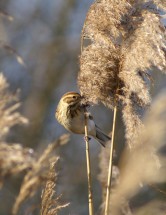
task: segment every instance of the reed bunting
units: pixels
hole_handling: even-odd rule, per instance
[[[86,107],[85,106],[82,102],[83,97],[78,93],[74,92],[69,92],[65,94],[64,94],[60,100],[56,110],[55,116],[59,123],[65,127],[68,130],[74,133],[79,134],[84,134],[85,132],[85,120],[84,116],[85,112],[84,111]],[[99,143],[105,147],[106,142],[110,140],[111,138],[104,133],[102,131],[95,123],[93,120],[93,118],[89,112],[88,113],[88,134],[96,139]]]

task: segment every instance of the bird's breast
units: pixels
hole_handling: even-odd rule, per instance
[[[73,133],[82,134],[84,133],[84,113],[82,112],[78,112],[77,110],[77,113],[71,113],[71,118],[67,120],[69,121],[65,123],[67,123],[68,130],[72,131]]]
[[[74,133],[80,134],[84,134],[85,132],[85,124],[84,113],[83,111],[77,115],[74,116],[76,117],[73,117],[71,121],[69,126],[70,128],[71,129],[68,129]],[[88,131],[89,135],[94,136],[96,136],[96,131],[95,124],[93,120],[88,119]]]
[[[63,109],[59,109],[57,110],[61,112],[57,112],[56,117],[60,124],[61,124],[68,130],[74,133],[79,134],[84,134],[85,132],[85,123],[84,114],[84,110],[80,108],[76,109],[68,109],[68,107],[63,107]],[[96,130],[94,121],[92,119],[88,119],[88,131],[89,135],[94,136],[95,138],[96,134]]]

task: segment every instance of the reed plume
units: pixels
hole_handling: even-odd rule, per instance
[[[78,83],[81,93],[87,98],[89,102],[97,103],[100,102],[104,103],[107,107],[113,107],[114,103],[114,99],[115,93],[117,86],[117,77],[119,69],[120,55],[119,56],[120,48],[117,42],[117,39],[120,35],[120,31],[119,26],[121,18],[127,11],[128,5],[126,1],[96,1],[90,8],[85,21],[84,26],[82,33],[82,37],[89,41],[90,39],[90,44],[85,47],[82,51],[80,58],[80,71],[78,77]]]
[[[54,158],[51,162],[50,160],[50,168],[48,178],[45,184],[45,186],[43,190],[41,198],[42,198],[41,207],[41,215],[57,215],[59,210],[60,210],[63,208],[68,206],[70,204],[61,204],[60,201],[60,197],[62,196],[55,197],[56,192],[55,192],[57,177],[57,173],[55,170],[56,165],[58,161],[58,158]]]
[[[117,104],[122,106],[122,110],[124,121],[126,128],[126,139],[131,149],[132,147],[132,137],[137,133],[132,129],[136,129],[141,124],[141,120],[139,116],[139,109],[146,107],[150,104],[151,100],[149,92],[149,83],[151,80],[151,71],[154,70],[165,72],[166,64],[165,52],[166,48],[165,46],[166,38],[165,28],[161,22],[159,13],[160,9],[164,9],[166,4],[162,1],[128,1],[124,0],[122,1],[103,0],[99,1],[96,1],[90,8],[85,21],[82,33],[82,38],[84,38],[84,44],[85,44],[80,57],[80,71],[78,75],[78,85],[82,94],[84,95],[86,100],[96,104],[100,102],[109,107],[112,108]],[[133,120],[132,122],[128,118],[132,116]]]
[[[56,148],[68,142],[69,136],[70,135],[63,135],[53,143],[49,145],[48,146],[40,157],[36,160],[31,167],[31,168],[24,177],[20,190],[19,194],[16,199],[15,203],[13,207],[12,213],[13,215],[17,214],[20,207],[23,202],[34,195],[37,191],[46,181],[50,179],[49,176],[49,168],[50,164],[49,161],[51,160],[55,160],[57,159],[55,154],[54,153]]]
[[[166,157],[162,149],[166,148],[166,136],[165,132],[166,128],[166,90],[158,96],[152,105],[151,110],[145,115],[144,124],[144,130],[141,131],[135,141],[136,142],[136,146],[131,152],[127,147],[123,154],[122,158],[120,162],[120,175],[119,182],[116,187],[111,198],[112,207],[110,209],[112,214],[120,214],[120,209],[121,205],[124,201],[124,199],[129,200],[138,192],[141,188],[140,184],[145,185],[152,185],[156,183],[164,183],[166,179],[166,166],[165,168]],[[141,211],[145,213],[143,206]],[[142,171],[145,169],[147,171]]]
[[[137,131],[143,127],[140,116],[141,111],[150,104],[151,100],[149,92],[148,78],[150,82],[151,76],[151,70],[158,70],[165,72],[166,65],[165,50],[165,46],[166,38],[165,29],[161,22],[158,14],[153,9],[149,10],[148,6],[140,3],[136,7],[130,19],[131,26],[129,27],[133,30],[128,30],[128,34],[125,35],[125,41],[121,51],[124,58],[119,76],[124,83],[123,92],[124,95],[122,100],[123,106],[122,110],[124,123],[126,127],[126,138],[128,142],[129,147],[132,148],[134,144],[133,138],[137,135]]]
[[[18,92],[14,94],[10,93],[8,87],[9,89],[9,85],[6,80],[3,74],[1,72],[0,75],[0,140],[4,140],[9,131],[11,127],[17,124],[27,124],[28,122],[28,120],[24,117],[17,111],[20,106],[20,102],[18,100]]]
[[[18,93],[12,94],[9,90],[9,85],[6,80],[3,74],[1,72],[0,75],[0,183],[2,187],[4,180],[8,177],[19,173],[30,168],[35,159],[34,160],[33,150],[29,148],[25,148],[19,144],[10,144],[10,145],[6,142],[6,138],[9,133],[10,129],[15,125],[20,124],[27,124],[28,122],[29,121],[18,112],[18,108],[20,107],[20,103],[18,100]]]
[[[18,108],[20,107],[20,103],[18,97],[18,93],[12,94],[9,90],[9,85],[6,80],[2,73],[0,75],[0,185],[2,186],[4,181],[6,178],[20,173],[24,171],[25,175],[21,186],[19,195],[17,196],[15,204],[14,204],[12,213],[16,215],[22,203],[27,199],[33,196],[42,185],[46,182],[51,183],[52,177],[54,173],[52,172],[56,162],[57,158],[54,152],[56,148],[66,143],[69,139],[69,135],[64,135],[48,146],[40,157],[37,156],[37,153],[34,153],[33,149],[24,147],[20,144],[9,144],[5,141],[11,127],[17,124],[25,124],[29,121],[18,112]],[[50,209],[48,213],[44,214],[51,214],[57,211],[61,208],[65,207],[65,205],[61,205],[57,203],[56,207]],[[45,201],[45,206],[49,207],[50,202],[53,199],[48,199],[47,204]],[[52,166],[49,174],[50,162],[53,161]],[[48,191],[54,193],[54,185],[51,190]]]
[[[94,1],[88,12],[82,31],[82,42],[83,46],[80,58],[80,71],[78,75],[78,85],[81,93],[85,98],[85,102],[91,102],[95,104],[102,103],[108,107],[114,109],[114,119],[112,137],[114,141],[114,136],[117,108],[121,108],[123,119],[125,126],[125,135],[127,144],[130,149],[134,149],[137,143],[136,138],[139,134],[139,131],[144,128],[141,116],[146,108],[151,104],[151,97],[149,92],[151,79],[151,71],[156,70],[166,73],[166,30],[160,18],[160,11],[166,9],[165,1],[125,0],[120,1],[106,0]],[[109,176],[108,178],[107,189],[109,193],[111,184],[110,180],[112,169],[112,156],[114,143],[112,142],[110,153]],[[107,192],[106,209],[105,214],[108,215],[108,210],[109,194]]]
[[[6,178],[20,173],[31,168],[32,165],[35,160],[33,149],[27,148],[22,147],[20,144],[15,144],[9,145],[5,142],[0,142],[0,185],[2,186],[4,181]]]

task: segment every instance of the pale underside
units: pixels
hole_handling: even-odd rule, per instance
[[[61,108],[61,112],[62,111],[60,115],[62,116],[63,114],[63,120],[61,120],[58,116],[57,119],[60,123],[61,124],[68,130],[74,133],[79,134],[84,134],[85,132],[84,115],[84,110],[77,110],[77,112],[74,117],[66,117],[67,107],[66,110],[63,106],[63,111]],[[96,127],[92,117],[90,116],[90,112],[87,116],[88,116],[88,134],[91,136],[96,137]]]

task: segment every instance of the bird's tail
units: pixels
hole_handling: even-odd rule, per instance
[[[102,132],[100,128],[96,126],[96,139],[104,148],[106,146],[106,142],[110,141],[112,139],[104,133]]]

